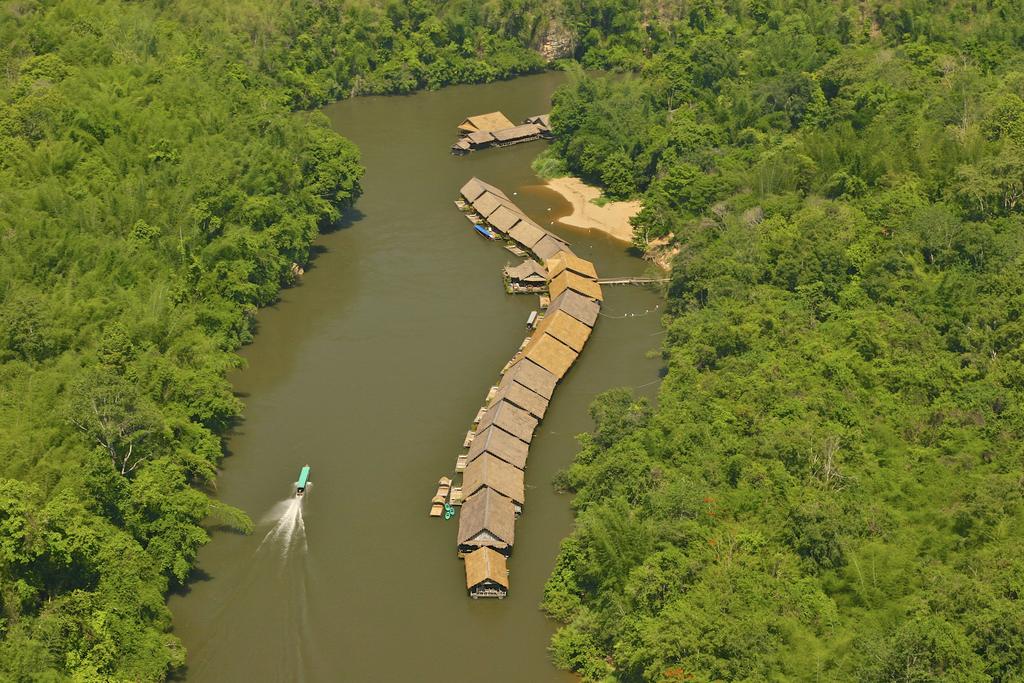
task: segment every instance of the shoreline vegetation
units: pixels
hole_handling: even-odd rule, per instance
[[[555,137],[536,165],[548,175],[575,175],[613,199],[643,199],[634,221],[637,242],[675,254],[663,321],[665,374],[656,405],[618,389],[601,395],[590,408],[597,427],[580,438],[580,452],[557,484],[574,494],[575,523],[545,589],[544,610],[563,625],[551,640],[554,661],[589,681],[1016,681],[1024,670],[1024,536],[1008,530],[1024,528],[1024,355],[1020,345],[1024,299],[1024,16],[981,6],[965,14],[953,3],[916,4],[899,0],[890,4],[795,3],[696,4],[649,19],[648,7],[614,2],[617,31],[603,45],[633,76],[592,78],[578,71],[555,93],[550,119]]]
[[[145,2],[58,0],[46,3],[21,3],[0,18],[0,243],[6,256],[0,263],[0,586],[0,681],[161,681],[185,665],[185,651],[173,630],[165,594],[187,585],[210,520],[245,532],[252,527],[247,515],[212,498],[225,435],[244,408],[225,376],[242,362],[235,351],[254,337],[258,309],[273,302],[310,258],[309,245],[360,195],[359,151],[311,108],[355,94],[404,93],[458,83],[489,82],[544,69],[557,54],[545,54],[545,34],[530,30],[552,18],[531,1],[507,24],[496,2],[348,0],[307,5],[183,1]]]

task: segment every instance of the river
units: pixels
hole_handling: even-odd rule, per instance
[[[257,341],[241,351],[249,366],[230,378],[246,404],[245,419],[230,436],[217,496],[260,520],[290,495],[300,466],[311,464],[313,485],[301,506],[305,532],[285,551],[281,537],[266,538],[273,521],[261,524],[251,536],[218,531],[199,555],[197,577],[185,592],[170,599],[175,631],[189,649],[187,681],[420,681],[485,680],[489,683],[568,681],[573,677],[552,667],[546,647],[555,626],[537,609],[561,539],[571,530],[570,496],[555,493],[550,481],[577,453],[575,435],[592,428],[587,409],[596,392],[629,385],[648,397],[655,393],[660,362],[646,355],[660,344],[656,294],[636,287],[606,287],[604,313],[581,357],[558,388],[530,449],[526,510],[516,527],[516,548],[509,562],[511,591],[507,600],[471,600],[466,596],[464,571],[455,551],[457,522],[427,518],[437,478],[451,473],[469,423],[526,332],[525,321],[537,298],[505,295],[499,270],[514,256],[477,236],[452,204],[462,184],[474,174],[504,189],[534,219],[570,241],[575,252],[593,261],[602,277],[643,273],[648,265],[608,238],[548,223],[569,212],[568,204],[538,183],[529,164],[545,143],[535,142],[455,158],[447,151],[464,116],[501,109],[514,121],[549,110],[551,93],[565,76],[548,73],[494,84],[454,87],[402,97],[371,97],[345,101],[324,108],[334,127],[360,146],[365,167],[364,192],[346,226],[317,240],[317,256],[298,287],[283,291],[280,303],[259,312]]]

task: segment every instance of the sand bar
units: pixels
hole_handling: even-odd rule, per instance
[[[573,213],[558,220],[563,224],[580,228],[602,231],[621,241],[632,242],[633,231],[629,221],[641,208],[640,200],[624,201],[611,201],[600,207],[591,201],[601,196],[601,189],[587,185],[577,178],[571,177],[563,177],[547,180],[547,186],[561,195],[572,205]]]

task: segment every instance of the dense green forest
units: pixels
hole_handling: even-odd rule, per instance
[[[255,312],[292,281],[318,232],[337,224],[359,193],[359,153],[310,109],[337,98],[493,80],[542,69],[555,56],[632,74],[604,81],[577,74],[556,98],[552,119],[560,138],[543,161],[603,185],[609,197],[643,197],[636,243],[664,238],[675,255],[664,350],[668,371],[656,408],[616,391],[594,403],[597,427],[560,483],[576,492],[577,529],[564,544],[543,604],[564,625],[552,641],[555,661],[593,680],[1024,680],[1024,610],[1021,311],[1024,180],[1024,5],[1018,0],[973,4],[916,1],[799,3],[624,0],[384,0],[303,2],[8,0],[0,17],[0,654],[0,681],[160,681],[185,661],[165,604],[165,592],[186,582],[209,522],[248,530],[247,516],[211,499],[223,434],[243,408],[224,377],[255,330]]]
[[[678,5],[617,2],[583,60],[585,65],[621,69],[634,75],[599,80],[578,75],[556,95],[551,121],[559,137],[540,165],[601,183],[610,197],[642,197],[644,208],[634,222],[638,246],[660,237],[674,253],[664,347],[667,373],[655,407],[620,390],[603,395],[592,407],[597,426],[559,483],[576,493],[577,529],[563,544],[543,605],[563,625],[552,640],[555,662],[592,680],[1024,681],[1024,322],[1024,6],[1019,2],[810,3],[764,0],[720,4],[698,0]]]
[[[290,113],[281,89],[233,56],[242,52],[232,35],[212,24],[201,31],[182,6],[180,16],[136,3],[6,3],[0,30],[5,79],[0,84],[0,477],[0,614],[0,680],[157,680],[183,661],[183,650],[171,634],[163,593],[187,578],[198,547],[208,539],[201,522],[208,517],[245,531],[250,525],[244,514],[219,504],[201,489],[211,487],[222,448],[217,437],[241,410],[223,374],[239,362],[233,351],[251,336],[254,309],[271,301],[290,276],[292,262],[304,262],[311,239],[357,196],[361,171],[355,147],[329,131],[320,116]]]
[[[234,351],[255,332],[255,312],[292,281],[318,231],[336,224],[359,194],[359,152],[309,107],[351,94],[403,92],[453,82],[486,81],[541,69],[546,61],[532,50],[523,12],[511,20],[505,3],[373,2],[263,3],[179,0],[148,2],[64,0],[3,1],[0,17],[0,559],[0,681],[160,681],[184,662],[184,650],[170,631],[165,592],[186,582],[210,522],[246,531],[252,525],[244,514],[211,499],[223,433],[243,408],[224,376],[240,362]]]

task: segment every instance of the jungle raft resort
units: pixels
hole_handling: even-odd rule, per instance
[[[451,147],[452,154],[461,155],[491,147],[503,147],[530,141],[551,137],[549,114],[530,116],[517,126],[500,111],[467,117],[458,127],[460,137]]]
[[[531,442],[557,387],[583,350],[598,319],[603,296],[594,264],[575,255],[568,243],[535,223],[500,189],[474,176],[462,187],[456,204],[478,231],[506,244],[507,250],[525,257],[520,264],[505,268],[503,274],[507,292],[540,294],[540,306],[529,318],[527,336],[487,392],[482,406],[474,417],[455,464],[456,481],[450,484],[450,503],[435,497],[432,504],[434,512],[441,505],[461,506],[457,537],[457,554],[465,560],[466,588],[471,597],[505,597],[509,590],[508,560],[515,544],[515,521],[525,509],[525,476]],[[499,113],[467,118],[459,128],[469,136],[482,129],[510,123],[503,115]]]

